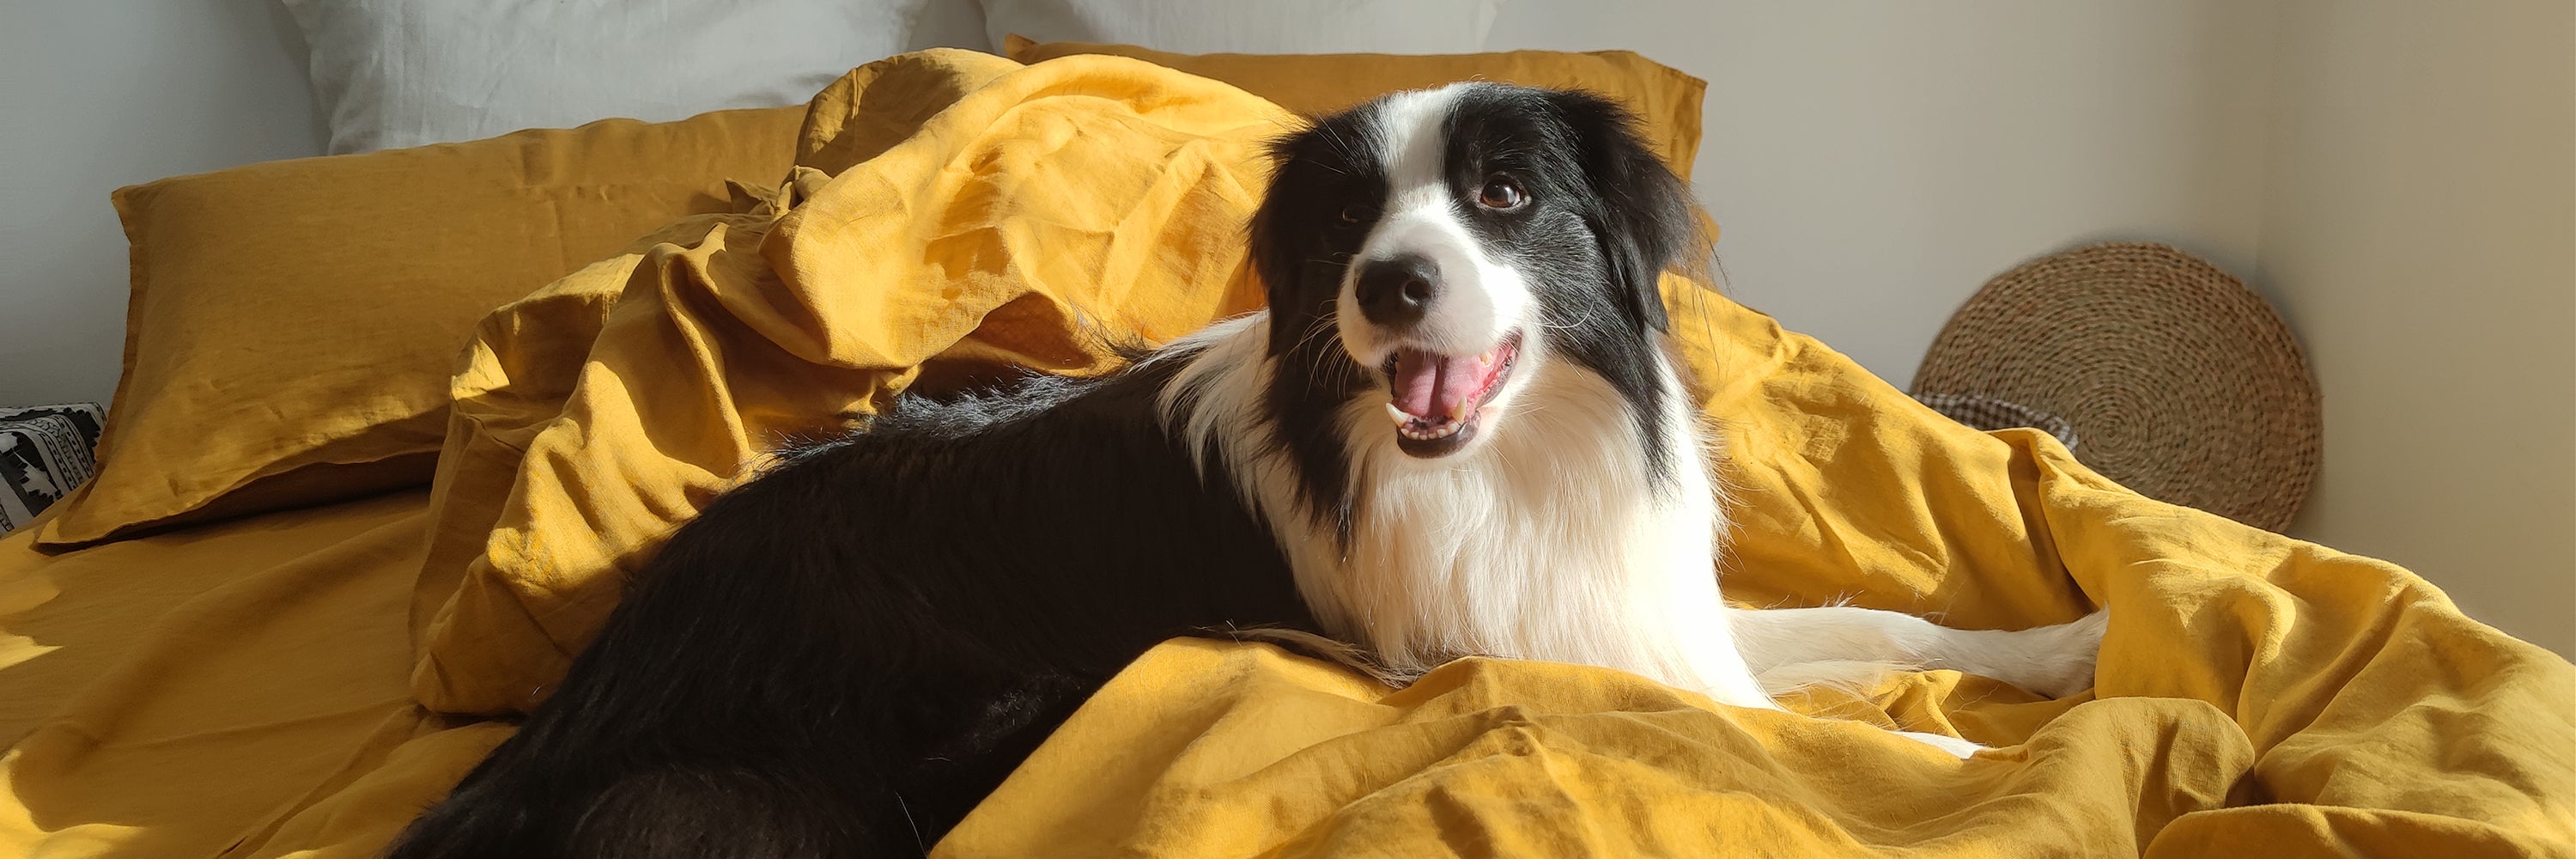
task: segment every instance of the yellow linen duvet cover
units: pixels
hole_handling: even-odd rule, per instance
[[[1666,282],[1678,346],[1697,375],[1700,404],[1721,429],[1738,525],[1722,578],[1729,598],[1757,606],[1851,601],[1989,629],[2057,623],[2104,605],[2112,612],[2094,692],[2056,701],[1942,670],[1791,702],[1810,716],[1737,710],[1610,670],[1526,662],[1466,659],[1400,691],[1263,645],[1187,640],[1159,646],[1111,682],[932,853],[943,856],[2516,856],[2576,853],[2576,666],[2464,617],[2435,589],[2407,571],[2149,500],[2102,480],[2037,431],[1975,432],[1924,409],[1836,353],[1696,284]],[[1267,181],[1261,145],[1294,118],[1236,89],[1124,58],[1079,56],[1025,66],[985,55],[937,50],[869,65],[816,98],[791,180],[741,212],[674,223],[650,251],[603,261],[492,314],[477,331],[453,381],[454,415],[419,533],[409,616],[369,615],[415,636],[410,704],[312,734],[341,760],[254,820],[218,802],[196,817],[170,799],[140,820],[237,836],[188,842],[232,856],[370,856],[537,703],[613,606],[621,576],[782,437],[831,431],[903,391],[967,386],[1015,366],[1087,374],[1115,367],[1100,334],[1167,340],[1259,302],[1242,262],[1241,222]],[[34,803],[24,784],[64,766],[66,742],[110,756],[87,764],[139,791],[179,781],[212,792],[240,774],[238,758],[189,757],[156,774],[135,767],[142,727],[96,715],[46,723],[62,738],[0,759],[22,808],[0,808],[0,844],[58,856],[120,855],[109,804]],[[245,700],[319,698],[321,690],[265,675],[324,655],[281,653],[267,666],[172,653],[102,684],[227,683]],[[1856,722],[1949,732],[1999,748],[1964,763]],[[0,586],[41,579],[49,565],[16,538],[0,542]],[[321,622],[250,601],[221,609],[243,625]]]

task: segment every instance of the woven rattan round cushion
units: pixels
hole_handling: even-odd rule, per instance
[[[1914,378],[1914,392],[1990,397],[2063,417],[2082,440],[2076,456],[2098,472],[2152,498],[2214,512],[2268,530],[2284,529],[2305,498],[2319,462],[2321,425],[2318,392],[2300,348],[2280,317],[2244,284],[2204,261],[2162,244],[2120,243],[2091,246],[2028,262],[1990,281],[1948,321]]]

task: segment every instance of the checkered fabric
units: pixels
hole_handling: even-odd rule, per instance
[[[2037,428],[2057,438],[2070,452],[2078,446],[2078,437],[2072,425],[2063,418],[2008,401],[1973,395],[1942,393],[1917,393],[1914,397],[1936,411],[1958,422],[1980,430],[1992,430],[2017,427]]]

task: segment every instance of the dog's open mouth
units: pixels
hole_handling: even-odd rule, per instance
[[[1503,387],[1516,361],[1521,340],[1517,331],[1489,350],[1474,356],[1443,355],[1410,348],[1400,349],[1385,365],[1392,395],[1386,409],[1395,426],[1400,450],[1415,457],[1432,458],[1454,453],[1473,439],[1482,407]]]

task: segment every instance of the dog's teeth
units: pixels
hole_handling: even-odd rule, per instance
[[[1385,408],[1394,424],[1400,429],[1405,427],[1413,418],[1391,403],[1386,403]]]
[[[1491,365],[1494,361],[1494,353],[1490,351],[1479,354],[1478,360],[1480,364]]]
[[[1462,399],[1451,405],[1448,411],[1448,417],[1452,422],[1464,419],[1468,409],[1468,403],[1467,399]]]
[[[1447,438],[1462,432],[1467,424],[1459,421],[1450,421],[1422,430],[1410,424],[1398,427],[1399,436],[1418,441],[1429,441]]]

